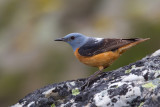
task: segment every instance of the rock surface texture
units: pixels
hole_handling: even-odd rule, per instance
[[[120,68],[109,72],[105,72],[98,77],[93,81],[92,81],[88,87],[83,90],[80,88],[84,83],[86,79],[82,79],[67,81],[60,83],[48,85],[29,94],[22,99],[16,104],[11,107],[60,107],[98,107],[152,107],[160,107],[160,50],[157,50],[157,51],[150,55],[136,62]]]

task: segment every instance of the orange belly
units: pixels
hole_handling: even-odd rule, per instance
[[[106,52],[96,55],[90,57],[82,56],[78,53],[78,49],[74,52],[75,56],[79,59],[79,61],[85,64],[90,66],[97,67],[100,69],[102,68],[102,69],[107,67],[113,63],[120,55],[118,52],[118,51],[113,52],[111,51]]]

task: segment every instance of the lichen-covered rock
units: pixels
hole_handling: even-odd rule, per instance
[[[86,79],[82,79],[67,81],[61,83],[49,85],[43,88],[37,90],[32,93],[29,94],[22,99],[16,104],[11,107],[58,107],[56,106],[65,107],[83,107],[81,106],[90,107],[97,107],[95,106],[102,107],[137,107],[160,107],[160,50],[159,50],[154,53],[144,58],[143,59],[131,64],[109,72],[105,72],[94,80],[86,89],[82,90],[81,89],[80,87],[84,84],[85,80]]]

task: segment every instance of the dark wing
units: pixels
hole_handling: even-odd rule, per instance
[[[101,53],[109,51],[114,51],[121,47],[126,45],[137,41],[141,39],[135,38],[131,38],[133,39],[102,39],[101,41],[97,42],[96,43],[96,39],[89,39],[87,43],[80,47],[78,51],[81,56],[93,56],[98,54]]]

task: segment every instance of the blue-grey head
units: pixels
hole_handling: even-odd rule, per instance
[[[84,45],[87,41],[89,37],[86,36],[82,34],[78,33],[71,33],[67,35],[62,38],[59,38],[54,41],[62,41],[66,42],[72,46],[73,51],[74,51],[78,48],[79,48]]]

